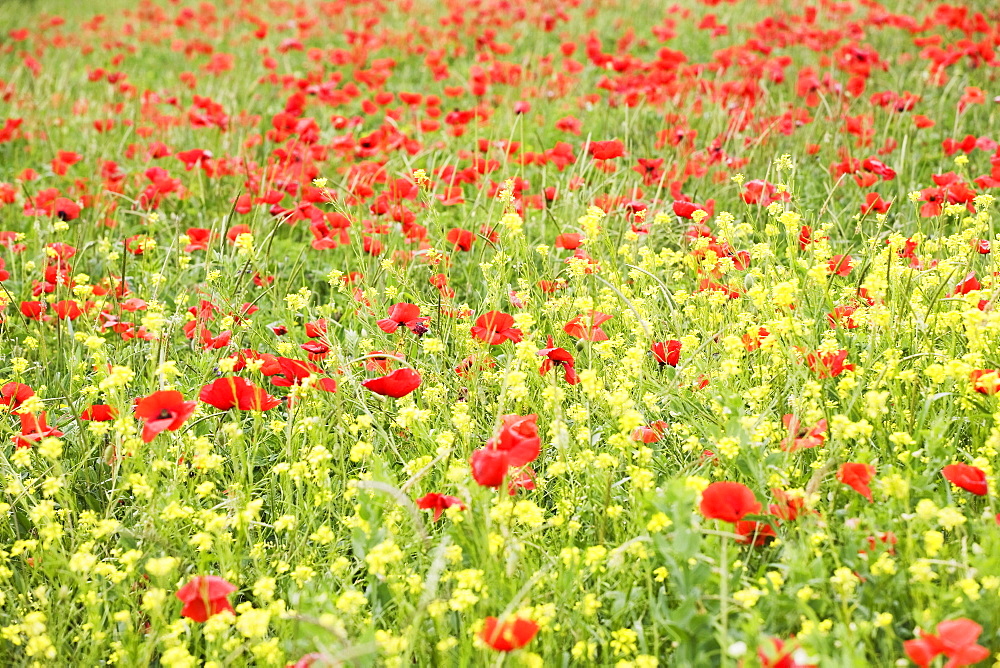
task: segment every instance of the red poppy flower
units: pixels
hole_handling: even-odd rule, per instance
[[[308,353],[308,358],[312,361],[319,361],[324,359],[330,351],[330,347],[326,342],[313,340],[300,345],[300,348],[304,350]]]
[[[448,298],[453,298],[456,294],[454,290],[448,286],[448,276],[442,273],[438,273],[431,276],[429,279],[430,284],[437,288],[442,296]]]
[[[873,212],[882,213],[886,213],[891,206],[892,201],[886,201],[878,194],[870,191],[866,196],[865,202],[860,205],[862,215],[866,215]]]
[[[985,472],[977,467],[961,463],[944,466],[942,473],[947,480],[958,487],[979,496],[985,496],[988,491],[987,481]]]
[[[579,248],[584,238],[582,234],[574,233],[558,234],[555,240],[555,247],[558,248],[568,250],[575,250]]]
[[[535,489],[535,471],[530,467],[524,467],[514,474],[508,481],[507,491],[510,496],[515,495],[519,489],[530,491]]]
[[[186,229],[186,235],[190,242],[184,247],[184,252],[189,253],[200,250],[208,251],[213,235],[211,230],[206,228],[195,228],[194,227]]]
[[[874,467],[868,464],[856,463],[847,462],[842,465],[837,475],[837,480],[849,486],[863,496],[870,502],[873,500],[871,491],[868,484],[874,476],[875,472]]]
[[[854,265],[852,256],[847,255],[835,255],[828,261],[829,270],[833,273],[839,276],[848,276],[852,270]]]
[[[852,364],[845,364],[846,359],[849,354],[847,350],[840,350],[836,352],[818,352],[809,353],[806,357],[806,362],[810,369],[820,378],[828,378],[838,376],[845,371],[851,371],[856,367]]]
[[[600,325],[614,317],[613,316],[595,311],[591,311],[588,315],[579,315],[570,320],[563,328],[566,333],[576,338],[587,341],[598,342],[605,341],[609,339],[606,333],[601,329]]]
[[[59,197],[52,203],[52,212],[61,220],[65,222],[77,219],[82,209],[80,205],[73,201],[67,198]]]
[[[660,441],[667,430],[668,426],[666,422],[662,420],[657,420],[634,430],[631,435],[632,440],[646,444],[653,443]]]
[[[955,289],[949,296],[965,295],[973,291],[981,290],[982,286],[976,277],[974,272],[970,272],[962,281],[957,284]]]
[[[208,327],[200,327],[200,340],[203,349],[208,350],[218,349],[228,346],[232,338],[232,330],[227,330],[219,333],[218,336],[213,336]]]
[[[95,404],[83,410],[80,416],[80,420],[91,421],[110,421],[116,418],[118,414],[117,409],[112,406],[104,404]]]
[[[681,342],[678,340],[671,340],[663,342],[653,342],[650,349],[659,365],[667,365],[675,367],[678,365],[681,348]]]
[[[571,385],[575,385],[579,382],[579,378],[575,371],[574,367],[575,361],[573,355],[563,348],[553,347],[553,338],[551,335],[547,337],[547,348],[539,350],[536,354],[547,358],[543,362],[539,370],[540,375],[544,375],[554,367],[562,367],[564,370],[564,378],[567,383]]]
[[[427,332],[428,328],[423,323],[429,321],[430,317],[420,317],[420,311],[418,306],[408,303],[398,303],[391,306],[388,313],[388,317],[377,322],[378,327],[387,333],[395,333],[400,326],[406,327],[419,336]]]
[[[608,160],[624,156],[625,150],[624,143],[619,140],[609,140],[605,141],[591,141],[588,147],[588,151],[596,160]]]
[[[502,422],[497,434],[486,442],[486,447],[506,452],[509,457],[510,465],[514,467],[521,467],[533,461],[538,457],[540,450],[540,439],[538,435],[537,420],[538,416],[534,413],[525,416],[514,414],[508,414],[501,417]]]
[[[75,300],[62,300],[53,304],[53,308],[58,318],[63,319],[75,320],[84,312]]]
[[[235,612],[228,599],[229,595],[238,590],[235,586],[218,576],[198,576],[193,578],[176,592],[176,597],[184,603],[180,614],[196,622],[206,622],[209,617],[224,611]]]
[[[534,638],[540,628],[538,624],[531,620],[519,617],[509,618],[501,622],[496,617],[487,617],[482,630],[479,635],[480,639],[494,650],[508,652],[523,647]]]
[[[742,338],[743,343],[745,348],[748,352],[752,352],[758,349],[766,338],[770,336],[770,332],[764,327],[759,327],[756,332],[745,334]]]
[[[333,378],[323,377],[323,370],[308,361],[297,360],[285,357],[278,357],[266,360],[264,366],[261,367],[261,372],[265,375],[271,377],[271,384],[280,387],[289,387],[295,385],[302,385],[305,380],[312,375],[320,378],[311,386],[329,392],[336,392],[336,382]]]
[[[360,383],[367,389],[376,394],[397,398],[403,397],[417,389],[421,383],[421,376],[413,369],[406,367],[396,370],[382,377],[367,380]]]
[[[748,514],[754,514],[760,512],[761,504],[757,502],[753,492],[743,484],[735,482],[717,482],[709,485],[702,493],[702,499],[700,505],[700,512],[708,519],[714,519],[735,524]]]
[[[904,649],[908,657],[921,668],[927,668],[936,657],[942,654],[949,658],[947,668],[955,668],[974,665],[989,657],[990,653],[986,647],[976,644],[983,628],[971,619],[960,618],[939,623],[934,635],[921,630],[919,638],[904,642]]]
[[[220,377],[208,385],[203,386],[199,394],[199,400],[221,410],[228,410],[235,407],[242,411],[267,411],[281,404],[281,400],[269,394],[262,388],[257,386],[241,377]]]
[[[31,387],[25,384],[14,382],[8,382],[0,390],[0,405],[8,405],[12,411],[20,406],[25,400],[35,395],[35,393]]]
[[[476,238],[475,233],[459,228],[453,228],[446,234],[446,240],[457,249],[463,251],[470,251]]]
[[[997,394],[1000,390],[1000,370],[980,369],[982,370],[975,370],[970,373],[970,379],[976,392],[989,395]]]
[[[445,510],[456,505],[460,510],[464,510],[466,506],[461,500],[453,496],[444,495],[437,493],[429,493],[416,501],[416,505],[421,509],[433,509],[433,520],[437,521]]]
[[[486,442],[485,446],[473,452],[470,462],[474,479],[482,486],[499,487],[511,468],[520,468],[535,460],[540,452],[540,440],[537,429],[537,415],[533,414],[525,416],[510,414],[503,416],[501,426],[497,434]]]
[[[955,666],[972,665],[984,660],[990,655],[987,648],[977,644],[978,639],[982,632],[982,627],[972,620],[965,618],[960,618],[939,623],[936,628],[937,634],[933,636],[928,636],[937,651],[950,659],[949,666]]]
[[[497,488],[501,485],[510,467],[509,458],[506,452],[490,448],[481,448],[474,451],[470,458],[471,469],[474,480],[481,486]]]
[[[921,668],[929,668],[931,663],[937,655],[934,647],[934,643],[926,638],[922,637],[921,638],[904,641],[903,646],[907,657]]]
[[[790,435],[781,441],[781,449],[786,452],[790,452],[817,447],[823,444],[826,438],[825,433],[827,429],[827,419],[821,419],[810,430],[803,427],[797,417],[792,414],[785,414],[782,420]]]
[[[498,311],[489,311],[478,318],[470,331],[474,338],[492,345],[498,345],[508,340],[516,343],[522,341],[522,331],[513,327],[514,323],[513,317],[508,314]]]
[[[833,311],[827,314],[827,319],[830,327],[835,329],[838,325],[842,325],[848,329],[853,329],[858,327],[857,322],[852,318],[857,309],[856,305],[837,305]]]
[[[176,431],[193,413],[197,405],[196,401],[185,401],[182,394],[175,390],[161,390],[153,393],[139,400],[135,408],[135,417],[144,421],[142,440],[147,443],[151,442],[158,434],[165,430]]]
[[[328,655],[320,652],[315,652],[304,655],[297,661],[293,664],[288,664],[287,668],[310,668],[318,661],[322,662],[320,665],[327,663]]]
[[[799,648],[795,643],[785,642],[777,638],[769,638],[758,647],[757,654],[761,668],[816,668],[815,664],[804,664],[797,661],[795,656]]]
[[[772,489],[777,503],[768,505],[768,512],[783,521],[794,521],[799,515],[805,507],[805,499],[800,496],[794,496],[780,489]]]
[[[765,546],[776,538],[776,534],[774,529],[769,523],[763,523],[751,520],[742,520],[735,523],[734,532],[741,536],[736,542],[751,545],[757,547]]]
[[[41,411],[36,415],[29,413],[20,413],[21,433],[11,437],[17,448],[26,448],[31,447],[31,444],[38,442],[45,438],[63,436],[63,432],[53,427],[47,426],[46,415],[45,411]]]
[[[46,306],[46,302],[36,301],[22,301],[19,306],[19,310],[26,318],[39,321],[42,319]]]

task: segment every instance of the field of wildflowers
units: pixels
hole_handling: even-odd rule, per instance
[[[500,0],[140,0],[0,2],[0,514],[0,666],[622,666],[984,666],[1000,659],[1000,513],[996,493],[1000,427],[1000,234],[992,195],[1000,186],[1000,11],[993,2]]]

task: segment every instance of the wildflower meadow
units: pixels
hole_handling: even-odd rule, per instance
[[[994,1],[878,0],[0,0],[0,666],[323,667],[342,666],[712,666],[773,668],[1000,665],[1000,221],[1000,10]]]

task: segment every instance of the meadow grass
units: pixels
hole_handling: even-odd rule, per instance
[[[0,2],[0,360],[0,429],[9,444],[0,455],[0,663],[11,666],[445,665],[808,666],[973,665],[1000,651],[1000,531],[994,472],[1000,450],[998,232],[991,192],[1000,185],[998,13],[991,3],[589,2],[62,2]]]

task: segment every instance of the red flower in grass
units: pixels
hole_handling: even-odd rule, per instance
[[[417,389],[421,383],[421,376],[413,369],[405,367],[396,370],[382,377],[367,380],[360,383],[367,389],[376,394],[397,398],[405,396]]]
[[[579,248],[584,238],[583,234],[575,233],[565,233],[556,236],[554,247],[567,250],[575,250]]]
[[[777,503],[768,505],[768,512],[783,521],[793,521],[797,519],[805,507],[805,499],[801,496],[794,496],[780,489],[772,489],[774,496]]]
[[[810,429],[806,429],[794,414],[785,414],[782,420],[790,435],[781,442],[781,449],[786,452],[794,452],[798,450],[812,448],[820,446],[824,443],[826,437],[827,419],[821,419]]]
[[[827,314],[827,320],[830,327],[835,329],[839,324],[848,329],[858,328],[858,324],[853,317],[858,307],[854,305],[839,305],[834,307],[833,311]]]
[[[976,277],[974,272],[970,272],[962,281],[957,284],[953,292],[949,296],[965,295],[973,291],[981,290],[982,286]]]
[[[537,414],[522,415],[508,414],[501,417],[501,425],[496,435],[486,442],[486,446],[508,452],[513,466],[521,466],[535,460],[540,452],[540,439],[538,435],[537,420]]]
[[[749,353],[760,348],[765,339],[770,336],[770,332],[764,327],[759,327],[756,332],[744,334],[742,340],[745,348]]]
[[[63,432],[53,427],[47,426],[46,415],[43,410],[36,415],[28,413],[20,413],[21,433],[11,437],[17,448],[26,448],[31,447],[32,443],[38,442],[45,438],[62,436]]]
[[[139,400],[135,408],[135,417],[144,421],[142,440],[147,443],[151,442],[158,434],[166,430],[175,431],[191,416],[197,405],[195,401],[185,401],[182,394],[175,390],[164,390],[155,392]]]
[[[848,276],[852,271],[854,264],[853,258],[849,255],[835,255],[828,261],[829,270],[833,273],[839,276]]]
[[[19,306],[19,309],[22,315],[31,320],[41,321],[46,307],[46,303],[39,301],[22,301]]]
[[[797,645],[790,642],[785,642],[777,638],[769,638],[758,647],[757,654],[761,668],[816,668],[816,664],[809,664],[799,663],[796,656],[800,649]]]
[[[228,410],[235,407],[242,411],[267,411],[281,404],[281,400],[269,394],[262,388],[238,376],[219,378],[207,385],[203,386],[199,394],[199,400],[221,410]]]
[[[856,463],[849,462],[843,464],[837,474],[837,480],[849,486],[863,496],[870,502],[873,500],[869,484],[875,474],[875,468],[868,464]]]
[[[519,617],[508,618],[501,622],[496,617],[487,617],[479,637],[482,641],[494,650],[508,652],[523,647],[533,639],[540,628],[538,624],[531,620]]]
[[[639,427],[632,432],[631,436],[632,440],[647,444],[657,442],[662,439],[668,428],[667,422],[661,420],[657,420],[646,425]]]
[[[180,614],[196,622],[206,622],[209,617],[224,611],[235,612],[227,597],[238,589],[235,586],[222,578],[217,576],[198,576],[193,578],[176,592],[176,596],[184,603]]]
[[[751,545],[757,547],[761,547],[767,545],[776,538],[776,533],[773,527],[769,524],[765,522],[759,522],[751,520],[742,520],[735,523],[734,531],[741,536],[735,542]]]
[[[530,491],[535,489],[535,471],[530,467],[524,467],[513,476],[508,482],[508,486],[507,490],[509,495],[512,496],[516,494],[518,489],[522,489]]]
[[[852,364],[844,364],[848,355],[848,350],[840,350],[836,352],[815,352],[809,353],[806,357],[806,362],[810,369],[820,378],[828,378],[838,376],[845,371],[852,371],[856,366]]]
[[[536,459],[540,452],[540,440],[537,430],[537,415],[533,414],[525,416],[510,414],[503,416],[501,427],[497,435],[487,441],[484,447],[474,451],[470,459],[473,477],[479,485],[490,487],[499,487],[511,468],[518,469],[525,466]]]
[[[936,657],[942,654],[951,660],[946,664],[946,668],[956,668],[973,665],[982,661],[990,656],[989,649],[976,643],[983,630],[979,624],[967,618],[961,618],[938,623],[935,635],[920,630],[920,638],[903,642],[906,655],[921,668],[927,668]]]
[[[605,141],[591,141],[588,147],[588,151],[596,160],[608,160],[624,156],[625,151],[624,143],[619,140],[609,140]]]
[[[678,340],[671,340],[663,342],[654,342],[651,346],[651,351],[658,364],[676,367],[678,363],[681,349],[681,342]]]
[[[539,370],[540,375],[544,375],[554,367],[562,367],[564,370],[564,378],[567,383],[571,385],[575,385],[579,382],[579,378],[575,371],[574,365],[575,361],[573,355],[563,348],[553,347],[553,336],[547,336],[547,348],[539,350],[536,354],[546,358],[543,362]]]
[[[453,246],[457,250],[466,251],[470,251],[476,238],[475,233],[461,228],[452,228],[446,235],[447,242]]]
[[[481,448],[474,451],[470,458],[470,463],[473,477],[480,486],[497,488],[501,485],[508,472],[510,465],[509,457],[506,452],[490,448]]]
[[[83,410],[80,416],[80,420],[91,421],[110,421],[114,419],[118,416],[118,410],[112,406],[104,404],[95,404]]]
[[[874,212],[879,213],[886,213],[892,205],[892,201],[886,201],[878,194],[870,191],[866,196],[865,202],[859,206],[863,216]]]
[[[4,405],[9,406],[12,411],[20,406],[23,401],[35,395],[35,393],[31,387],[25,384],[14,382],[8,382],[0,390],[0,405]]]
[[[438,273],[431,276],[429,279],[430,284],[436,287],[441,295],[446,298],[453,298],[456,294],[454,290],[448,286],[448,276],[442,273]]]
[[[564,327],[564,331],[568,334],[576,338],[587,341],[598,342],[605,341],[609,339],[608,335],[601,329],[600,325],[614,317],[613,316],[595,311],[591,311],[589,314],[577,316],[570,320]]]
[[[961,463],[956,463],[943,467],[942,473],[947,480],[958,487],[979,496],[985,496],[988,492],[988,486],[985,472],[977,467]]]
[[[735,524],[748,514],[757,514],[761,509],[761,505],[756,499],[753,491],[741,483],[733,482],[717,482],[709,485],[702,493],[702,499],[700,505],[700,512],[708,519],[714,519]]]
[[[53,308],[58,318],[63,319],[76,320],[79,316],[83,314],[83,310],[75,300],[61,300],[53,304]]]
[[[433,520],[437,521],[446,509],[455,506],[462,510],[466,508],[465,504],[459,499],[453,496],[444,495],[437,493],[429,493],[416,501],[417,507],[421,509],[433,509]]]
[[[474,338],[492,345],[498,345],[507,340],[517,343],[522,340],[522,331],[513,327],[515,321],[511,315],[498,311],[489,311],[478,318],[470,331]]]
[[[1000,370],[994,369],[981,369],[970,372],[970,379],[976,392],[989,395],[997,394],[1000,390]]]
[[[312,340],[300,345],[301,349],[307,352],[307,357],[312,361],[321,361],[327,356],[330,350],[330,346],[325,342],[317,340]]]
[[[428,328],[423,323],[430,321],[430,317],[420,317],[420,311],[418,306],[408,303],[397,303],[390,307],[387,318],[377,321],[378,327],[387,333],[395,333],[400,326],[404,326],[419,336],[427,332]]]
[[[336,392],[336,382],[333,378],[323,377],[323,370],[310,362],[283,357],[278,357],[267,361],[261,368],[261,372],[270,377],[273,385],[280,387],[289,387],[295,385],[301,385],[309,376],[318,376],[317,380],[311,386],[329,392]]]
[[[321,318],[312,322],[307,322],[304,326],[306,335],[310,338],[320,338],[326,335],[328,330],[328,324],[325,318]]]
[[[193,227],[187,229],[186,234],[190,242],[184,247],[184,252],[189,253],[200,250],[208,251],[213,235],[211,230],[207,228],[197,228]]]

